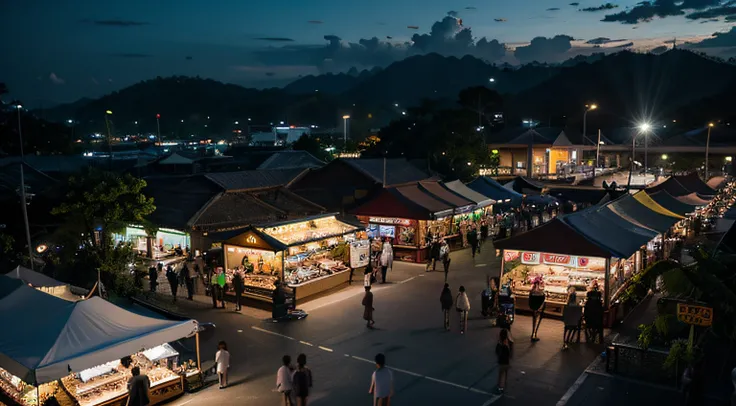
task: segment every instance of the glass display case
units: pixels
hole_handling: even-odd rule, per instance
[[[40,404],[43,404],[49,397],[54,395],[58,390],[58,383],[52,382],[40,385],[38,388],[23,381],[18,377],[13,375],[4,369],[0,368],[0,389],[5,397],[11,401],[24,406],[35,406],[39,405],[38,397],[40,396]],[[2,400],[0,404],[4,403]]]

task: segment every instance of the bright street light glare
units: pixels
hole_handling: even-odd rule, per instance
[[[651,124],[647,123],[643,123],[639,125],[639,128],[641,132],[648,132],[651,128]]]
[[[106,114],[111,115],[114,113],[110,110],[106,110]]]
[[[19,104],[17,105],[16,106],[17,109],[21,109],[24,107],[20,104]]]
[[[732,156],[728,156],[726,157],[725,158],[726,162],[732,162],[732,158],[733,160]]]
[[[666,154],[662,154],[661,158],[662,160],[666,160],[668,159],[668,155]]]
[[[594,110],[598,108],[599,107],[595,104],[591,104],[593,105],[590,105],[590,110]]]
[[[490,82],[492,83],[495,82],[495,78],[490,78],[489,81]]]
[[[710,127],[714,127],[714,123],[709,123],[708,126]]]
[[[345,115],[341,118],[345,119],[345,120],[350,118],[350,116],[349,115]]]

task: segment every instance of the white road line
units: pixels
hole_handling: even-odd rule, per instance
[[[567,403],[583,383],[587,379],[588,373],[584,371],[556,404],[556,406],[565,406]]]
[[[469,387],[458,384],[434,378],[427,376],[423,377],[428,380],[448,385],[468,390],[468,388]]]
[[[314,346],[313,344],[305,341],[300,341],[300,343],[308,346]]]
[[[355,356],[352,356],[353,359],[369,363],[373,363],[375,362],[368,359],[363,358]]]
[[[294,338],[281,334],[265,329],[256,326],[252,326],[251,328],[258,331],[276,336],[277,336],[288,339],[293,341],[297,341]]]
[[[403,373],[417,377],[423,377],[423,375],[409,371],[389,366],[389,369],[393,370],[397,372]]]
[[[329,348],[321,346],[318,346],[319,349],[329,352],[333,352],[333,350]]]
[[[476,264],[475,267],[483,267],[488,265],[484,263],[482,264]]]
[[[191,399],[189,400],[188,400],[180,404],[179,405],[179,406],[183,406],[193,401],[194,400],[196,399]]]
[[[419,276],[415,276],[410,278],[409,278],[402,281],[398,282],[398,284],[403,284],[412,280],[418,277]]]
[[[494,403],[502,397],[499,395],[492,395],[492,398],[485,402],[482,406],[489,406]]]
[[[468,389],[469,391],[481,394],[487,395],[494,396],[493,394],[475,388],[469,387]]]

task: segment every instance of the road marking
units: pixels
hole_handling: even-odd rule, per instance
[[[494,403],[502,397],[503,396],[497,395],[492,395],[492,398],[485,402],[482,406],[489,406]]]
[[[573,384],[556,404],[556,406],[565,406],[571,398],[584,382],[589,374],[585,370],[577,379]]]
[[[196,399],[191,399],[189,400],[188,400],[178,405],[181,406],[185,405],[193,401],[194,400]]]
[[[242,329],[238,329],[237,331],[238,333],[242,333],[244,331]]]
[[[419,276],[415,276],[410,278],[409,278],[402,281],[398,282],[398,284],[403,284],[412,280],[418,277]]]
[[[308,346],[314,346],[313,344],[305,341],[300,341],[300,343]]]
[[[425,379],[436,382],[448,385],[453,386],[467,390],[470,389],[466,386],[465,386],[458,384],[434,378],[425,375]]]
[[[423,375],[409,371],[389,366],[389,369],[402,373],[403,373],[417,377],[423,377]]]
[[[319,349],[329,352],[333,352],[333,350],[329,348],[321,346],[318,346]]]
[[[375,362],[368,359],[363,358],[355,356],[352,356],[353,359],[369,363],[373,363]]]
[[[294,338],[281,334],[265,329],[256,326],[252,326],[252,329],[268,334],[281,337],[284,338],[294,341],[296,341]]]
[[[475,267],[483,267],[488,265],[484,263],[482,264],[476,264]]]

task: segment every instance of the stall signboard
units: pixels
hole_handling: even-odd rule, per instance
[[[532,265],[536,265],[540,264],[540,253],[538,252],[522,252],[521,255],[521,263],[523,264]]]
[[[508,250],[504,250],[504,260],[505,262],[509,262],[514,260],[518,258],[520,254],[519,251]]]
[[[411,224],[411,220],[408,219],[398,218],[372,217],[369,217],[369,223],[389,224],[394,225],[400,225],[407,226]]]
[[[350,267],[354,269],[367,266],[370,260],[370,240],[359,240],[351,243],[350,246]]]
[[[542,260],[544,264],[552,265],[573,266],[575,265],[575,260],[574,262],[575,257],[567,255],[561,255],[544,253],[542,256]]]
[[[687,324],[707,327],[712,325],[713,313],[713,309],[709,307],[695,305],[691,305],[682,303],[678,303],[677,308],[677,314],[678,320]]]

